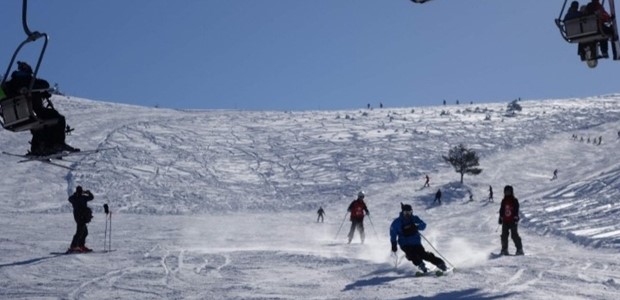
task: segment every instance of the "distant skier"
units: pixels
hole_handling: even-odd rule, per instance
[[[469,202],[473,202],[474,201],[473,197],[473,193],[470,191],[468,191],[469,195]]]
[[[438,202],[440,205],[441,203],[441,201],[442,193],[440,189],[438,189],[438,191],[436,193],[435,198],[433,202],[433,203]]]
[[[413,214],[411,205],[401,203],[401,212],[397,218],[392,221],[390,228],[390,232],[391,250],[394,254],[398,251],[397,244],[400,246],[401,250],[405,252],[407,260],[409,260],[423,272],[427,272],[428,270],[425,265],[424,260],[433,264],[443,271],[446,271],[447,268],[444,261],[436,256],[432,253],[425,250],[421,242],[421,237],[419,231],[426,229],[426,223],[422,221],[419,217]]]
[[[67,253],[79,253],[90,252],[93,251],[85,246],[85,241],[88,234],[87,224],[93,219],[92,210],[87,205],[88,202],[94,199],[93,194],[88,190],[84,191],[81,186],[77,186],[75,193],[68,198],[68,201],[73,205],[73,214],[76,225],[76,232],[72,240],[70,247],[67,251]]]
[[[550,179],[553,180],[557,179],[557,175],[558,171],[556,168],[553,173],[553,177]]]
[[[493,191],[492,186],[489,186],[489,197],[488,201],[491,202],[493,202]]]
[[[498,222],[502,225],[501,244],[502,248],[501,253],[503,255],[508,255],[508,238],[509,232],[516,248],[516,252],[515,255],[524,255],[521,238],[518,233],[519,211],[519,204],[518,199],[514,197],[513,186],[507,185],[504,189],[504,197],[502,200],[499,212],[499,218]]]
[[[350,244],[353,238],[356,227],[360,233],[361,243],[363,244],[365,239],[365,235],[363,222],[365,215],[369,215],[369,211],[364,201],[365,195],[364,191],[359,191],[357,199],[351,202],[348,208],[348,212],[350,212],[350,216],[351,226],[348,236],[348,243]]]
[[[323,223],[324,219],[324,217],[325,213],[322,207],[321,206],[317,212],[318,215],[317,220],[317,224],[319,221],[319,219],[321,223]]]
[[[425,182],[423,186],[424,187],[430,187],[430,182],[429,184],[430,179],[428,175],[425,175]]]

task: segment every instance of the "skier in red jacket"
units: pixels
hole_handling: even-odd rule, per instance
[[[361,242],[363,245],[365,237],[363,222],[365,215],[369,215],[369,211],[364,201],[365,194],[363,191],[359,191],[357,200],[352,201],[348,208],[348,212],[350,212],[350,216],[351,226],[348,236],[348,243],[351,243],[356,227],[360,233]]]

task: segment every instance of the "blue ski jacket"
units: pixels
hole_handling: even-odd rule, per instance
[[[406,246],[421,245],[421,239],[420,234],[416,231],[423,231],[426,227],[426,223],[419,218],[418,216],[414,215],[408,218],[403,216],[402,211],[398,218],[394,219],[390,227],[390,238],[392,244],[398,243],[401,247]],[[410,225],[415,225],[418,229],[413,233],[409,233],[407,229]]]

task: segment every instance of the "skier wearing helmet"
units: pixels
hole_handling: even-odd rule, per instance
[[[360,233],[361,243],[364,244],[365,236],[363,222],[365,215],[369,215],[369,211],[364,201],[365,195],[364,191],[360,191],[356,200],[352,201],[347,210],[350,214],[351,227],[348,236],[348,243],[350,244],[353,238],[356,227]]]
[[[518,200],[514,195],[513,186],[507,185],[504,189],[504,197],[502,200],[499,212],[499,218],[498,222],[502,225],[501,244],[502,248],[501,253],[503,255],[508,255],[508,236],[510,235],[515,245],[516,249],[515,255],[524,255],[521,238],[518,233],[519,211],[519,204]]]
[[[447,270],[445,262],[440,258],[436,256],[431,252],[426,251],[422,245],[420,232],[426,228],[426,223],[416,215],[413,215],[412,206],[408,204],[401,204],[401,212],[398,217],[394,219],[390,227],[390,232],[391,250],[394,254],[398,251],[397,244],[405,252],[407,260],[409,260],[424,273],[428,272],[424,260],[433,264],[443,271]]]

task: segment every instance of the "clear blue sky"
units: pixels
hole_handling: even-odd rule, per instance
[[[620,63],[604,59],[596,69],[590,69],[578,60],[576,46],[564,42],[553,22],[563,5],[563,0],[434,0],[423,5],[404,0],[122,0],[92,1],[74,0],[29,0],[29,28],[50,34],[50,43],[39,75],[52,83],[57,82],[66,94],[104,101],[176,108],[232,108],[256,110],[295,110],[357,108],[382,102],[387,106],[439,105],[444,98],[449,103],[508,101],[515,98],[532,99],[579,97],[619,92],[617,80]],[[0,63],[3,75],[15,47],[26,37],[21,28],[21,0],[2,0],[0,4],[2,46],[0,50]],[[20,59],[33,62],[33,53],[42,43],[29,44]]]

